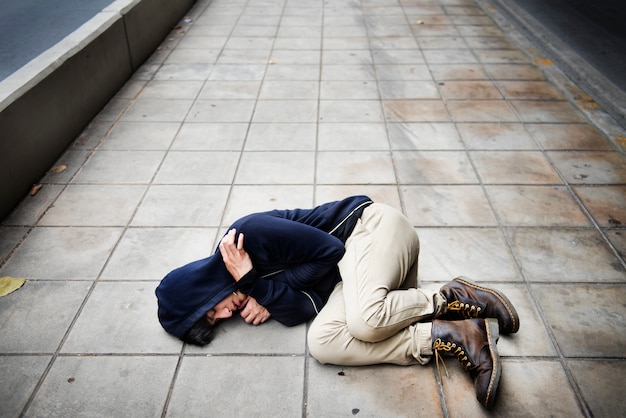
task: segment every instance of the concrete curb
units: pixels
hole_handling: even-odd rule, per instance
[[[0,185],[0,219],[7,215],[93,118],[119,90],[132,74],[149,56],[176,24],[193,5],[196,0],[117,0],[64,39],[0,83],[0,171],[2,178]]]

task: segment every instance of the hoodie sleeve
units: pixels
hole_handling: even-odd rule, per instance
[[[284,323],[291,322],[290,315],[307,314],[305,319],[299,319],[297,323],[305,321],[314,315],[323,303],[314,291],[308,291],[321,281],[332,275],[338,275],[337,264],[345,252],[345,247],[339,239],[319,229],[291,220],[264,214],[259,214],[245,219],[232,226],[245,235],[245,250],[249,253],[255,269],[241,280],[244,293],[250,294],[278,320]],[[278,317],[284,317],[285,321]]]

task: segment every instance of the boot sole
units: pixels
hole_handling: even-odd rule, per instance
[[[484,403],[487,408],[491,408],[495,399],[498,388],[501,375],[501,367],[500,358],[497,349],[496,342],[499,337],[499,326],[497,320],[489,317],[485,322],[488,343],[493,364],[492,372],[486,398]]]
[[[501,331],[504,333],[516,333],[519,329],[519,316],[516,310],[508,298],[504,294],[497,290],[482,286],[476,284],[463,277],[458,277],[452,280],[461,283],[469,287],[483,291],[489,293],[498,298],[505,307],[508,313],[511,320],[512,325],[513,326],[509,329],[505,327],[501,327]]]

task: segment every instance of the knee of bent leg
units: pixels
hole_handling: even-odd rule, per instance
[[[323,364],[329,363],[331,362],[330,353],[331,355],[330,341],[331,341],[328,337],[320,333],[320,329],[316,327],[314,321],[309,330],[307,337],[307,343],[309,351],[312,357],[318,361]]]
[[[347,328],[351,336],[361,341],[373,343],[381,341],[387,338],[387,336],[382,336],[380,328],[371,325],[360,317],[351,320],[347,322]]]

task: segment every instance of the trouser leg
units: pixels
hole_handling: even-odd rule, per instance
[[[375,342],[387,339],[410,325],[420,321],[431,320],[443,310],[445,301],[439,292],[414,287],[406,289],[404,285],[407,280],[416,283],[419,248],[419,240],[415,231],[404,215],[389,206],[374,203],[366,209],[346,244],[346,253],[339,263],[339,267],[343,282],[343,291],[346,313],[346,321],[349,332],[355,337],[365,342]]]
[[[426,364],[432,354],[431,323],[422,321],[430,321],[444,309],[444,299],[439,292],[416,288],[419,241],[414,229],[401,213],[385,205],[374,204],[367,208],[346,244],[346,254],[339,264],[343,282],[338,284],[326,305],[311,325],[308,336],[310,353],[320,362],[342,365],[362,365],[383,363],[406,364]]]
[[[432,324],[428,322],[414,324],[404,328],[383,341],[375,342],[365,342],[354,337],[349,331],[346,323],[343,284],[339,283],[331,295],[327,304],[311,324],[308,335],[308,343],[310,354],[321,363],[349,366],[357,366],[386,363],[401,365],[420,364],[427,364],[432,354],[432,341],[431,336]]]

